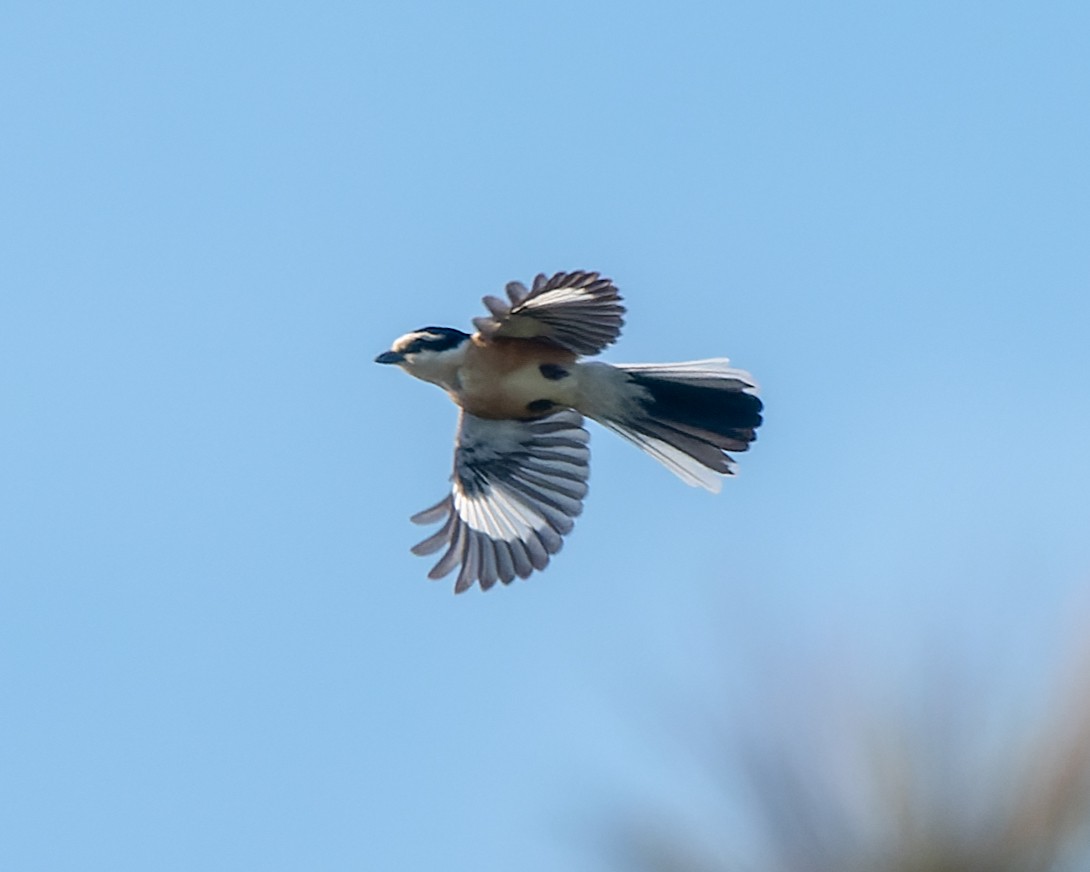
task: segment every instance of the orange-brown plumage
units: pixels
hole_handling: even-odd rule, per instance
[[[485,338],[477,334],[472,337],[459,373],[459,384],[449,391],[455,402],[471,414],[488,419],[521,419],[542,417],[548,414],[557,406],[570,406],[572,389],[563,379],[548,379],[541,373],[541,365],[550,364],[560,367],[569,367],[577,361],[574,353],[547,340],[512,338]]]

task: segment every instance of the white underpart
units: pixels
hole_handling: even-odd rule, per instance
[[[448,390],[454,389],[458,381],[458,372],[464,361],[469,345],[468,341],[460,345],[442,351],[426,350],[406,355],[405,359],[401,366],[409,374],[417,378],[440,386]],[[408,334],[394,343],[393,349],[398,351],[398,344],[419,334]]]
[[[584,414],[602,423],[626,419],[640,413],[639,399],[648,397],[646,390],[632,384],[621,370],[610,364],[599,362],[578,363],[574,369],[577,380],[577,399],[575,407]]]

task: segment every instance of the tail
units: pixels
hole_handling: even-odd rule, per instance
[[[615,365],[596,363],[581,366],[581,412],[637,444],[689,485],[703,487],[716,493],[721,488],[721,476],[734,475],[736,463],[726,451],[744,452],[756,438],[756,429],[761,423],[762,402],[755,394],[757,387],[750,373],[730,367],[728,359],[722,358],[679,363]]]

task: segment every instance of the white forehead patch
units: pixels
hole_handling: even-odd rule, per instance
[[[415,341],[420,338],[429,334],[419,331],[415,331],[406,334],[396,339],[392,346],[392,350],[399,353],[403,352]]]

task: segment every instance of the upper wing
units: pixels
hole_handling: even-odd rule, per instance
[[[441,578],[460,565],[454,592],[462,592],[478,582],[485,591],[499,580],[506,583],[545,568],[551,555],[560,550],[563,535],[571,531],[588,489],[589,434],[582,426],[582,415],[572,410],[565,410],[544,418],[530,421],[484,419],[462,412],[457,439],[452,492],[436,505],[413,516],[412,521],[423,524],[445,521],[437,532],[411,549],[420,556],[432,553],[446,545],[448,550],[429,573],[431,579]]]
[[[506,287],[510,305],[496,297],[486,296],[483,300],[492,316],[474,319],[474,324],[484,337],[539,338],[548,339],[581,355],[595,355],[619,338],[625,309],[620,303],[621,297],[610,279],[600,278],[598,273],[580,271],[568,273],[558,273],[547,280],[543,273],[537,276],[530,291],[520,282],[511,282]]]

